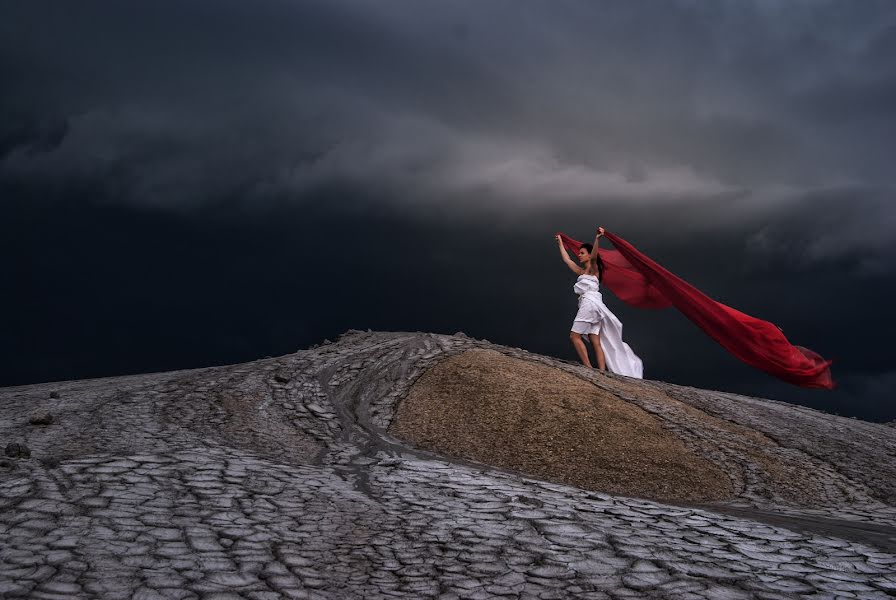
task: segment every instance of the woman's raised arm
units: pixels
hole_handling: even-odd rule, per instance
[[[556,234],[555,239],[557,240],[561,256],[563,260],[572,271],[578,275],[584,274],[585,270],[579,266],[570,258],[568,253],[563,244],[561,237]]]
[[[599,255],[598,250],[599,243],[599,239],[604,235],[605,231],[603,227],[598,227],[597,231],[596,236],[593,243],[593,248],[591,254],[591,263],[596,267]]]

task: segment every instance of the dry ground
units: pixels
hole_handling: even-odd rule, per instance
[[[415,383],[399,407],[389,431],[419,447],[597,491],[669,501],[705,501],[729,499],[733,494],[728,476],[709,461],[692,452],[653,415],[577,377],[542,364],[512,358],[492,350],[476,349],[448,358],[426,371]]]

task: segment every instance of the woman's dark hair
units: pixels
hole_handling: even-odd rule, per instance
[[[593,252],[593,245],[590,243],[584,243],[580,246],[586,249],[592,256],[592,260],[595,264],[597,268],[598,272],[598,278],[600,282],[602,282],[605,266],[603,261],[599,254]]]

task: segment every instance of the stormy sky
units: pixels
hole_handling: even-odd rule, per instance
[[[284,354],[355,329],[458,332],[574,361],[567,334],[576,308],[572,275],[561,262],[552,234],[560,230],[585,241],[601,224],[715,299],[781,326],[790,340],[833,359],[837,391],[798,389],[740,363],[674,310],[634,310],[605,292],[605,300],[623,322],[625,339],[645,361],[645,377],[781,400],[876,421],[895,419],[891,300],[896,290],[896,7],[890,1],[631,1],[227,0],[28,2],[0,0],[0,320],[0,386],[224,364]]]

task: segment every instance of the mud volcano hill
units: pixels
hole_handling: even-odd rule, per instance
[[[598,373],[570,363],[458,335],[350,331],[339,340],[282,357],[229,366],[165,373],[25,386],[0,390],[0,445],[8,450],[0,462],[0,597],[55,598],[710,598],[884,598],[896,595],[896,429],[767,400]]]

